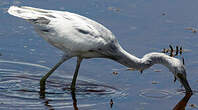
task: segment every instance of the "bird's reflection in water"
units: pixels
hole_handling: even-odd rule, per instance
[[[44,103],[45,106],[48,107],[49,110],[54,110],[54,108],[49,104],[50,100],[45,100]]]
[[[173,109],[174,110],[185,110],[185,108],[188,102],[192,95],[192,93],[186,93],[184,97],[177,103]]]
[[[74,110],[78,110],[77,103],[76,95],[74,91],[71,92],[72,97]]]
[[[193,94],[191,93],[186,93],[184,97],[177,103],[173,109],[174,110],[185,110],[185,108],[189,100]],[[44,102],[45,106],[49,108],[50,110],[54,110],[52,106],[48,103],[51,101],[45,98],[45,92],[46,94],[45,89],[45,85],[42,85],[44,86],[40,88],[40,99],[46,100]],[[74,110],[79,110],[77,106],[77,101],[75,91],[71,91],[71,95],[73,102],[73,106]]]
[[[39,90],[40,98],[40,99],[44,100],[44,105],[51,110],[54,110],[52,106],[49,104],[50,100],[46,99],[45,96],[45,84],[41,86],[40,87],[40,92]]]
[[[45,94],[46,94],[45,89],[45,85],[41,85],[44,86],[40,88],[40,99],[44,100],[44,105],[50,109],[50,110],[54,110],[52,106],[49,104],[50,100],[46,99]],[[77,101],[75,91],[71,91],[71,94],[73,102],[73,106],[74,110],[78,110],[77,103]]]

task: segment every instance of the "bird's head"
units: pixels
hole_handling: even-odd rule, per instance
[[[180,60],[178,63],[174,63],[173,68],[172,66],[171,70],[173,73],[176,79],[174,80],[177,80],[182,84],[186,91],[186,92],[191,93],[192,91],[190,86],[187,80],[186,75],[186,70],[184,65]]]

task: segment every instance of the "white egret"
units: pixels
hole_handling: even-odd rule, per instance
[[[119,63],[135,70],[142,71],[150,67],[155,64],[161,64],[165,66],[173,73],[174,77],[181,82],[187,92],[192,92],[190,87],[186,78],[186,71],[184,66],[182,62],[178,59],[167,55],[162,53],[156,53],[158,52],[150,53],[146,54],[143,58],[139,58],[126,52],[119,44],[115,37],[109,29],[98,23],[90,19],[80,15],[64,11],[48,10],[30,7],[24,6],[11,6],[8,11],[9,14],[25,19],[33,25],[37,33],[41,36],[48,42],[64,52],[64,54],[60,61],[40,80],[40,86],[45,85],[46,80],[62,63],[69,59],[73,57],[77,57],[77,63],[74,75],[72,81],[71,88],[74,92],[79,68],[81,63],[83,59],[92,58],[106,58],[111,59]]]

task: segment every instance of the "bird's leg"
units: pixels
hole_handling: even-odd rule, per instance
[[[70,57],[63,56],[63,58],[50,70],[46,75],[45,73],[45,77],[44,75],[40,81],[40,95],[43,96],[44,96],[45,92],[45,84],[47,79],[59,66],[64,62],[70,58]]]
[[[77,63],[74,75],[73,76],[72,82],[71,85],[71,90],[74,91],[75,91],[76,80],[78,75],[78,73],[80,66],[81,63],[83,58],[81,57],[77,57]]]

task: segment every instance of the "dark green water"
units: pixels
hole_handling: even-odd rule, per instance
[[[165,67],[156,65],[142,74],[136,71],[125,71],[125,67],[110,60],[104,59],[94,59],[84,60],[80,68],[77,86],[78,88],[76,94],[71,94],[68,89],[75,67],[76,59],[74,58],[66,62],[48,79],[45,98],[39,98],[39,80],[53,65],[57,63],[63,53],[50,45],[35,33],[32,26],[21,19],[8,15],[7,10],[10,5],[24,5],[48,9],[64,10],[80,14],[95,20],[109,28],[116,36],[123,48],[135,55],[140,57],[149,52],[159,52],[164,48],[168,48],[168,44],[182,46],[186,51],[182,55],[185,59],[188,79],[192,89],[197,91],[198,77],[197,71],[198,61],[198,34],[186,29],[189,27],[198,28],[197,0],[120,0],[42,0],[16,0],[12,1],[6,0],[0,0],[0,86],[0,109],[52,109],[59,110],[63,109],[70,110],[132,110],[171,110],[185,95],[181,90],[180,83],[174,83],[174,77]],[[195,92],[189,100],[186,109],[189,110],[194,110],[198,109],[190,106],[190,104],[198,105],[198,97],[196,92]],[[109,105],[112,98],[113,104],[112,109]],[[117,70],[117,75],[111,74]]]

